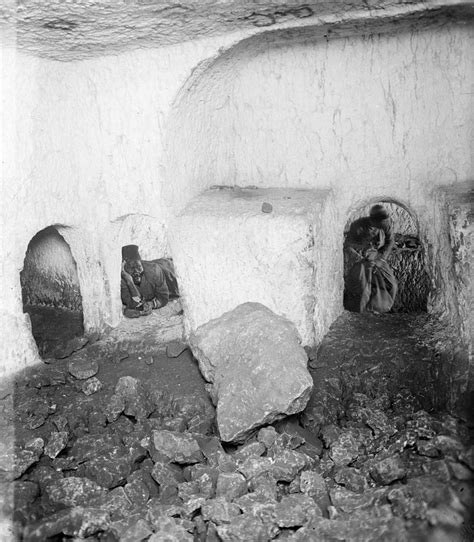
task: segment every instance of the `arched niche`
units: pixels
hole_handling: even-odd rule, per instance
[[[30,317],[33,336],[37,344],[40,355],[48,355],[58,346],[77,336],[81,336],[84,332],[82,298],[78,275],[76,262],[72,254],[70,247],[58,230],[62,230],[66,227],[58,225],[46,227],[35,235],[30,241],[26,251],[23,268],[20,275],[23,309]]]
[[[135,244],[139,246],[140,252],[143,259],[151,259],[169,256],[169,248],[167,239],[166,230],[164,222],[155,217],[144,214],[133,213],[121,216],[114,220],[112,224],[113,230],[113,238],[115,246],[114,250],[119,254],[122,246],[130,244]]]
[[[430,280],[427,270],[427,257],[424,244],[420,237],[419,224],[416,216],[407,205],[395,199],[384,197],[375,197],[361,203],[350,212],[344,228],[344,239],[353,221],[361,217],[369,215],[370,208],[376,204],[382,204],[387,210],[393,223],[395,238],[395,246],[389,258],[389,263],[393,270],[398,283],[398,291],[392,311],[397,312],[426,312],[430,290]],[[351,257],[344,254],[344,277],[354,262]]]
[[[118,217],[110,223],[111,229],[108,242],[107,250],[110,255],[108,273],[118,279],[113,284],[114,310],[118,318],[122,318],[123,310],[121,295],[121,286],[120,275],[122,259],[122,247],[129,245],[137,245],[142,260],[148,261],[172,257],[169,245],[167,228],[163,219],[146,214],[136,213],[130,213]]]

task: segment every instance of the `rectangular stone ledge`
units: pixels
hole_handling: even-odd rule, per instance
[[[467,390],[474,390],[474,291],[472,278],[474,265],[474,192],[472,180],[447,186],[439,186],[435,189],[434,194],[438,214],[436,220],[432,221],[434,228],[433,236],[436,241],[434,250],[435,270],[435,287],[432,295],[430,307],[431,312],[442,314],[458,332],[461,343],[460,347],[449,362],[449,374],[452,406],[460,395]]]
[[[334,244],[321,241],[327,237],[330,226],[323,218],[331,204],[330,191],[302,189],[221,187],[209,190],[192,200],[170,228],[170,243],[177,271],[185,316],[184,322],[186,334],[212,319],[247,301],[260,302],[278,314],[286,316],[296,325],[304,344],[314,344],[315,336],[314,315],[322,312],[315,309],[316,301],[321,307],[338,305],[319,285],[335,279],[325,275],[334,274],[327,262],[334,261]],[[326,254],[320,255],[324,244]]]

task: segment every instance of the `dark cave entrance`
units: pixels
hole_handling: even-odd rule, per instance
[[[22,293],[23,309],[25,313],[29,314],[32,326],[32,333],[42,357],[47,357],[53,354],[54,350],[76,337],[82,336],[84,332],[82,300],[76,266],[70,247],[54,226],[49,226],[39,232],[31,239],[26,252],[23,269],[20,274]]]
[[[353,221],[364,216],[369,216],[370,209],[373,205],[380,204],[386,208],[392,220],[395,237],[395,246],[387,261],[393,271],[398,284],[398,290],[393,307],[390,312],[401,313],[407,313],[426,312],[429,292],[430,292],[430,279],[427,272],[426,252],[420,238],[417,221],[406,207],[392,200],[381,200],[370,201],[352,213],[344,228],[344,240]],[[356,260],[345,252],[344,257],[344,274],[345,280],[350,269]]]

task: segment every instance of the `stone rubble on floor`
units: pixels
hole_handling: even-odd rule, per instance
[[[257,422],[244,417],[246,428],[235,441],[223,437],[214,406],[202,397],[174,397],[133,376],[122,376],[107,389],[102,401],[83,391],[96,376],[87,376],[92,368],[82,350],[71,357],[76,374],[49,364],[47,374],[29,376],[4,424],[0,416],[0,511],[4,516],[13,515],[18,540],[43,542],[62,535],[96,542],[169,541],[226,542],[284,540],[307,542],[343,540],[361,542],[428,540],[468,541],[474,530],[470,513],[474,508],[474,451],[472,431],[464,419],[421,405],[422,393],[413,394],[395,372],[365,357],[363,347],[348,340],[340,367],[325,362],[321,353],[315,358],[313,394],[304,411]],[[48,388],[65,382],[75,390],[80,408],[59,408]],[[15,441],[12,418],[27,431],[28,436]],[[341,337],[334,338],[333,355],[341,356]],[[13,395],[5,394],[0,400],[2,410],[5,402],[13,403]],[[212,387],[218,405],[220,391],[215,378]],[[209,374],[217,373],[216,362],[209,360]],[[111,355],[118,359],[129,354],[119,349]],[[246,329],[240,339],[245,346]],[[354,350],[361,359],[354,360]]]
[[[90,378],[96,375],[99,369],[98,362],[88,359],[81,351],[80,353],[72,357],[68,364],[68,369],[69,373],[77,379],[81,380],[85,380]]]
[[[63,359],[68,357],[85,347],[89,343],[94,342],[94,338],[90,339],[89,337],[82,336],[80,337],[75,337],[69,340],[65,345],[56,347],[52,352],[52,356],[56,359]]]
[[[117,383],[111,400],[102,413],[91,410],[81,431],[73,414],[49,414],[59,430],[51,433],[46,443],[39,437],[17,446],[17,461],[12,471],[1,474],[14,496],[14,518],[19,537],[26,541],[44,541],[61,534],[90,540],[127,541],[261,541],[278,540],[307,541],[344,540],[365,542],[410,540],[421,534],[429,539],[439,530],[447,536],[460,532],[474,504],[472,487],[474,447],[469,443],[462,423],[449,415],[435,417],[422,410],[409,412],[398,408],[395,400],[385,412],[375,407],[369,396],[357,393],[343,399],[339,394],[338,421],[321,426],[315,434],[310,431],[315,419],[304,412],[255,430],[243,444],[225,444],[214,434],[215,422],[213,409],[202,401],[151,393],[145,384],[132,377],[121,377]],[[171,419],[180,419],[180,424],[170,429]],[[207,418],[207,425],[196,422]]]
[[[176,358],[180,356],[188,347],[187,344],[182,341],[176,340],[169,342],[166,347],[166,353],[169,358]]]

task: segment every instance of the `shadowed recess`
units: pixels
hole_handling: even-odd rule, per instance
[[[20,274],[24,311],[30,315],[33,335],[36,341],[41,355],[48,353],[58,345],[73,337],[83,335],[82,301],[75,260],[67,243],[54,226],[50,226],[36,234],[29,243],[24,262],[24,267]]]
[[[361,207],[352,214],[346,225],[344,233],[346,237],[351,223],[358,218],[369,215],[370,208],[376,204],[383,204],[387,210],[393,222],[395,237],[395,246],[387,261],[393,270],[398,283],[398,292],[391,312],[426,312],[428,296],[430,289],[430,281],[427,270],[425,249],[418,235],[418,226],[416,220],[405,207],[393,201],[382,200],[372,202]],[[346,276],[350,268],[355,263],[346,253],[344,261],[344,276]]]

